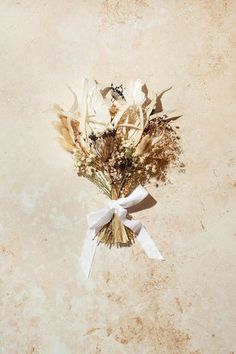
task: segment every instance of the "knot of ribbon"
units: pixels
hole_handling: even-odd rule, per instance
[[[147,197],[148,193],[143,186],[139,185],[129,196],[109,201],[106,207],[97,210],[88,214],[87,217],[88,228],[87,235],[85,240],[80,258],[80,265],[87,278],[89,275],[93,259],[97,245],[96,237],[99,232],[112,218],[115,213],[117,215],[123,224],[133,231],[137,239],[149,258],[164,260],[150,236],[141,222],[137,220],[131,220],[127,218],[127,208],[138,204]]]

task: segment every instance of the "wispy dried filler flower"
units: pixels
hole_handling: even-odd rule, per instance
[[[61,135],[60,142],[65,149],[73,154],[76,172],[80,176],[85,177],[98,186],[109,198],[114,199],[129,195],[139,184],[146,185],[152,177],[158,181],[165,181],[167,168],[177,160],[180,149],[175,131],[169,123],[178,117],[162,110],[161,97],[165,91],[158,95],[154,93],[149,95],[146,85],[142,85],[140,80],[130,82],[126,90],[122,85],[115,87],[112,83],[110,87],[101,88],[97,82],[85,79],[78,94],[71,90],[74,100],[72,107],[67,112],[55,104],[55,110],[59,118],[59,122],[53,124]],[[132,230],[122,224],[119,218],[114,214],[112,220],[103,227],[98,236],[98,241],[111,246],[131,245],[135,239],[135,235]]]

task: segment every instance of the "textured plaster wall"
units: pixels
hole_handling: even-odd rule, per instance
[[[0,55],[1,92],[0,139],[1,143],[0,158],[1,167],[0,200],[0,259],[1,263],[0,298],[1,307],[0,330],[0,354],[124,354],[128,353],[149,354],[231,354],[236,352],[235,273],[236,213],[235,70],[235,21],[236,1],[231,0],[167,0],[91,1],[59,0],[55,1],[1,0],[0,5],[1,50]],[[164,96],[163,103],[166,109],[176,108],[184,114],[179,121],[181,141],[184,152],[185,174],[172,169],[168,184],[148,189],[158,202],[153,208],[136,214],[145,224],[165,257],[165,263],[149,260],[137,244],[128,249],[109,249],[100,246],[96,254],[90,280],[85,279],[80,269],[78,261],[86,229],[86,213],[105,204],[107,199],[90,183],[75,176],[72,159],[60,147],[50,121],[54,119],[52,103],[70,106],[71,97],[64,84],[75,87],[82,76],[93,77],[105,84],[127,82],[138,77],[158,92],[172,84],[173,89]]]

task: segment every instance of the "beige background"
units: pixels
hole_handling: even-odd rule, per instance
[[[128,353],[157,354],[223,354],[236,353],[235,277],[236,207],[235,77],[235,33],[234,29],[236,1],[211,0],[163,0],[91,1],[59,0],[41,1],[19,0],[1,0],[1,45],[0,60],[1,82],[1,125],[0,134],[1,144],[0,229],[1,289],[0,354],[124,354]],[[149,190],[158,202],[153,208],[136,214],[145,224],[165,257],[166,262],[157,262],[148,259],[138,245],[129,249],[109,250],[102,246],[98,248],[89,282],[85,279],[80,269],[78,260],[86,230],[86,213],[105,204],[106,198],[90,183],[75,176],[72,159],[60,147],[50,121],[55,118],[51,108],[55,102],[68,107],[72,98],[63,83],[76,87],[82,75],[92,77],[105,84],[125,84],[131,79],[140,78],[158,92],[173,84],[173,88],[164,98],[163,102],[166,109],[176,108],[185,115],[178,122],[186,167],[186,173],[171,170],[169,183],[157,189],[150,186]]]

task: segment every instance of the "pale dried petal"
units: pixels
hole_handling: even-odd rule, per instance
[[[60,138],[58,139],[62,147],[69,152],[73,153],[75,148],[74,146],[70,144],[62,138]]]
[[[139,78],[137,80],[133,82],[132,80],[129,84],[129,86],[127,90],[126,88],[123,92],[124,97],[128,104],[138,106],[143,104],[146,98],[144,93],[142,90],[142,84]]]
[[[55,129],[60,133],[61,133],[61,128],[62,126],[60,122],[56,121],[52,121],[52,124]]]

